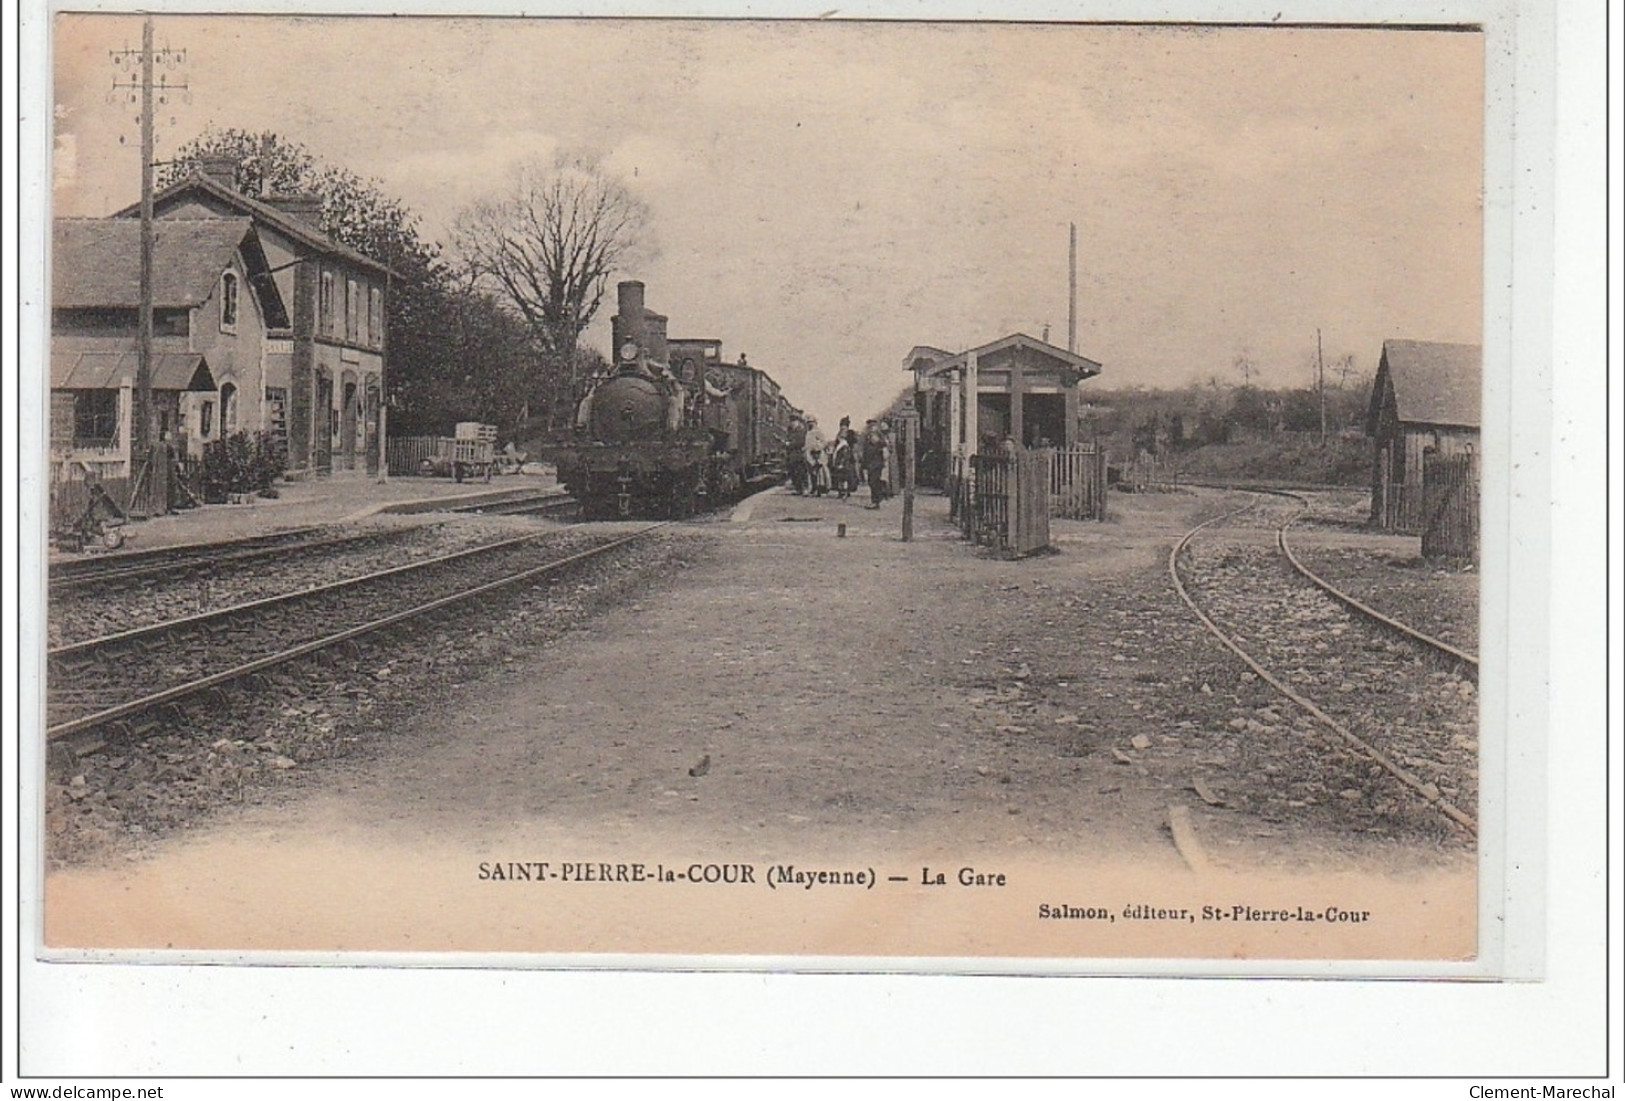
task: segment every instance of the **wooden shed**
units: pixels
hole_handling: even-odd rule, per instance
[[[1366,433],[1373,441],[1372,496],[1371,524],[1388,530],[1420,531],[1425,460],[1473,454],[1479,450],[1482,365],[1481,347],[1474,345],[1387,339],[1384,345],[1368,408]]]

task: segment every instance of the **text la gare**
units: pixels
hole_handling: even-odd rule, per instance
[[[959,868],[952,881],[963,887],[1004,887],[1008,885],[1006,873],[982,871],[968,866]],[[928,866],[922,867],[920,883],[925,886],[948,886],[950,881],[946,872],[934,871]]]

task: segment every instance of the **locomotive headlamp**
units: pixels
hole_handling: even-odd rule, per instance
[[[638,345],[631,340],[624,342],[620,349],[620,359],[624,362],[632,362],[637,359],[639,351]]]

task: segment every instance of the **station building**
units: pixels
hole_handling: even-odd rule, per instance
[[[268,265],[253,278],[272,282],[286,309],[285,319],[267,331],[263,373],[252,378],[216,379],[237,386],[238,427],[267,430],[286,444],[290,476],[377,474],[385,426],[386,326],[390,273],[386,266],[329,238],[320,228],[320,202],[315,196],[301,195],[255,199],[236,191],[236,162],[222,158],[207,160],[198,172],[158,192],[153,201],[161,240],[167,231],[165,224],[198,220],[247,219],[254,229]],[[138,203],[114,214],[115,219],[138,219]]]
[[[164,228],[154,242],[154,329],[151,386],[160,439],[170,440],[180,453],[198,458],[205,444],[257,421],[262,414],[259,398],[269,381],[270,334],[288,329],[288,314],[253,222],[245,217],[193,219]],[[53,224],[52,275],[50,444],[53,461],[106,478],[128,477],[138,353],[140,261],[139,223],[121,219],[57,219]]]

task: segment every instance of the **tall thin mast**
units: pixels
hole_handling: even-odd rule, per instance
[[[132,420],[132,458],[136,463],[146,462],[151,445],[157,438],[157,418],[152,399],[153,285],[153,260],[154,244],[153,165],[154,157],[153,114],[154,23],[150,15],[143,23],[141,62],[141,179],[138,347],[135,408]]]
[[[1325,396],[1325,384],[1324,365],[1322,353],[1321,331],[1317,326],[1317,386],[1319,401],[1320,427],[1320,447],[1325,448],[1327,437],[1327,426]]]
[[[1067,351],[1076,354],[1077,287],[1077,239],[1075,223],[1069,223],[1069,295],[1068,338]]]

